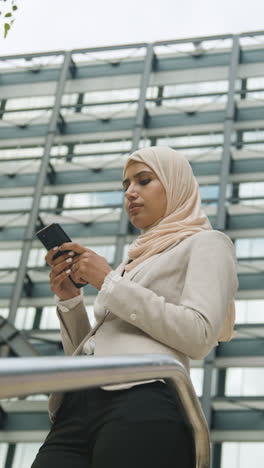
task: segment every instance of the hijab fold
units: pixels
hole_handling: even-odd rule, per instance
[[[165,190],[167,198],[167,207],[164,216],[149,227],[141,232],[137,239],[132,243],[128,251],[128,257],[132,261],[125,266],[125,271],[130,271],[140,263],[154,255],[164,251],[171,246],[178,243],[182,240],[203,230],[213,230],[209,220],[201,207],[201,202],[200,189],[197,181],[193,174],[192,169],[189,163],[181,154],[170,148],[161,147],[149,147],[138,150],[130,155],[127,161],[124,169],[124,173],[129,165],[135,162],[144,163],[152,169],[160,181]],[[228,312],[219,337],[217,341],[229,341],[233,336],[233,328],[235,317],[235,306],[233,301]]]

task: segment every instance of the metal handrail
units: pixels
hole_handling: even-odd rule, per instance
[[[0,358],[0,398],[9,398],[41,393],[72,390],[138,381],[161,378],[165,379],[166,383],[172,388],[175,398],[182,408],[187,422],[191,427],[195,443],[196,459],[196,468],[210,468],[210,447],[208,426],[189,376],[183,365],[173,357],[166,355],[139,355],[100,357],[87,358],[87,356],[69,357],[64,356],[60,357],[5,358]]]

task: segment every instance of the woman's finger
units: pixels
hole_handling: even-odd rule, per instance
[[[72,267],[71,269],[73,273],[76,273],[78,271],[79,267],[79,262],[73,262]]]
[[[51,249],[48,253],[45,258],[47,264],[51,267],[52,267],[55,265],[59,264],[64,261],[65,261],[65,259],[69,257],[72,257],[76,254],[72,251],[68,252],[66,252],[63,254],[54,259],[54,257],[58,251],[59,253],[60,251],[59,249],[53,250],[55,249]]]
[[[61,272],[66,270],[67,269],[71,268],[72,260],[72,258],[66,258],[65,260],[52,267],[52,268],[49,275],[51,280],[55,277],[59,275]]]
[[[46,264],[47,263],[50,267],[53,263],[53,257],[55,254],[57,250],[58,252],[59,247],[54,247],[53,249],[49,250],[45,257]]]
[[[65,243],[60,246],[59,249],[59,250],[63,251],[66,250],[70,250],[78,254],[81,254],[87,251],[89,251],[89,249],[87,249],[79,244],[74,242],[68,242],[70,243]]]
[[[52,291],[56,293],[56,290],[58,290],[58,288],[65,279],[68,278],[71,272],[70,268],[66,270],[62,271],[59,275],[52,277],[50,281],[50,287]]]

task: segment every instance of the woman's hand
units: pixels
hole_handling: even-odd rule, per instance
[[[71,250],[79,255],[73,257],[72,262],[72,266],[70,266],[71,271],[70,274],[72,279],[77,283],[82,283],[84,284],[88,282],[98,290],[100,290],[106,276],[112,270],[110,266],[104,257],[97,254],[95,252],[76,243],[71,242],[62,244],[59,248],[60,251],[67,250]]]
[[[60,256],[54,260],[53,257],[58,251],[58,248],[54,248],[49,251],[45,258],[47,263],[51,267],[50,278],[50,287],[53,292],[62,300],[67,300],[80,295],[80,289],[75,287],[69,277],[71,273],[70,267],[72,264],[74,252],[68,252]]]

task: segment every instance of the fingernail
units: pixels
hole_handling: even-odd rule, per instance
[[[66,273],[68,274],[72,271],[69,269],[65,271],[67,272]]]
[[[67,258],[66,261],[68,263],[72,262],[72,258]]]
[[[53,248],[53,251],[59,250],[57,249],[60,247],[56,246]]]
[[[70,256],[74,256],[74,252],[72,251],[67,254]]]

